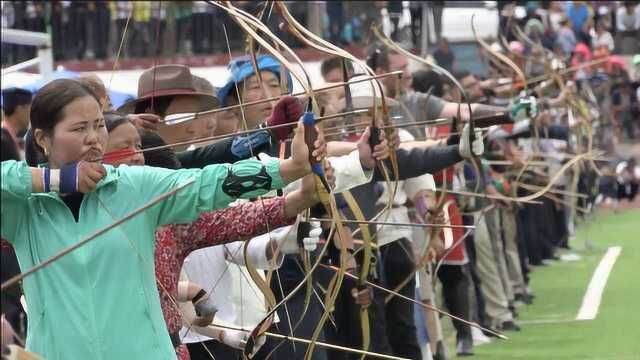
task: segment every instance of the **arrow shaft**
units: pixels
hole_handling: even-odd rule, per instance
[[[490,333],[502,339],[508,339],[506,336],[496,331],[489,329],[487,329],[474,322],[463,319],[428,304],[421,302],[417,301],[414,299],[393,291],[376,284],[368,281],[363,282],[372,287],[411,302],[417,304],[422,307],[446,316],[450,317],[450,318]],[[339,271],[335,267],[327,265],[320,264],[320,266],[334,271]],[[357,276],[347,272],[346,271],[345,276],[349,277],[355,280],[360,280]]]
[[[188,186],[193,184],[196,181],[193,179],[164,194],[159,196],[145,205],[131,212],[115,222],[102,228],[79,242],[66,248],[53,256],[24,272],[14,276],[1,284],[0,290],[4,290],[32,274],[50,265],[54,262],[73,251],[85,245],[91,241],[97,238],[101,235],[122,224],[136,216]]]
[[[425,228],[427,227],[454,228],[475,229],[475,226],[471,225],[457,225],[435,224],[411,223],[383,222],[381,221],[370,221],[348,220],[342,220],[343,223],[360,224],[383,225],[389,226],[412,227],[418,227]],[[329,222],[333,221],[331,219],[313,218],[309,221]]]

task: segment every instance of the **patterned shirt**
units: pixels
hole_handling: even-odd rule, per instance
[[[190,224],[178,225],[170,225],[159,228],[156,233],[155,268],[163,314],[170,334],[178,333],[182,326],[182,320],[180,311],[174,301],[177,297],[177,289],[181,268],[185,258],[193,251],[198,249],[245,239],[255,235],[266,233],[268,228],[272,229],[293,223],[296,218],[284,219],[284,196],[267,200],[245,203],[222,210],[201,214],[197,221]],[[188,354],[182,345],[176,350],[180,360],[188,359]]]

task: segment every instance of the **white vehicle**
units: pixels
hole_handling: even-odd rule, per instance
[[[442,36],[448,39],[451,49],[455,56],[455,70],[465,70],[478,75],[485,75],[487,71],[486,65],[483,61],[479,61],[478,45],[475,40],[471,26],[471,19],[474,14],[475,27],[478,31],[478,35],[484,39],[492,38],[497,39],[499,24],[499,15],[496,1],[446,1],[442,16]],[[432,51],[436,50],[432,47]]]

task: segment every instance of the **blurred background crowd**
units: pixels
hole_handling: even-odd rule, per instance
[[[640,8],[637,1],[455,1],[288,1],[288,6],[298,21],[326,39],[341,45],[365,45],[368,40],[369,27],[372,22],[378,23],[394,39],[424,53],[420,39],[424,25],[428,24],[429,38],[428,45],[440,41],[443,30],[442,14],[444,9],[450,7],[482,7],[498,10],[500,27],[505,27],[511,11],[515,9],[514,19],[528,32],[538,32],[543,44],[550,49],[559,43],[565,53],[573,51],[580,42],[592,49],[603,44],[613,53],[636,54],[640,43]],[[226,27],[230,45],[234,49],[242,48],[242,33],[228,16],[223,16],[222,10],[203,1],[2,1],[2,27],[48,33],[52,35],[55,60],[109,59],[116,56],[122,36],[127,26],[128,44],[120,54],[122,58],[227,53],[227,44],[222,27]],[[9,65],[32,58],[35,54],[35,49],[23,46],[3,44],[2,66]],[[263,16],[277,35],[288,38],[286,32],[279,28],[279,17],[270,13]],[[236,1],[237,6],[255,14],[259,1]],[[427,24],[422,20],[425,14],[430,18]]]

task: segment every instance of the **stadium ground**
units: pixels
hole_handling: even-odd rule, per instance
[[[581,258],[576,261],[556,261],[549,266],[537,267],[531,277],[531,285],[537,296],[533,305],[519,308],[520,317],[516,321],[522,325],[522,331],[506,333],[511,338],[506,341],[494,340],[489,344],[475,347],[474,360],[519,359],[640,359],[640,209],[629,209],[617,213],[601,211],[580,228],[575,239],[571,244],[573,250],[564,252],[578,254]],[[593,274],[609,248],[618,246],[622,248],[608,278],[595,320],[576,320],[579,311]],[[455,354],[453,336],[449,336],[451,353]]]

